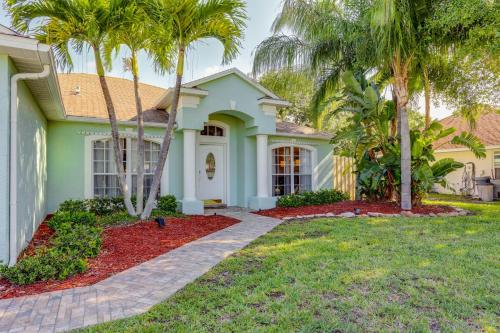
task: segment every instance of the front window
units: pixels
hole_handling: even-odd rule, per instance
[[[494,155],[494,169],[495,179],[500,179],[500,152],[495,152]]]
[[[312,190],[312,172],[311,151],[307,149],[298,147],[287,146],[285,147],[280,147],[272,150],[272,190],[273,196],[280,196],[289,194],[306,192]]]
[[[202,130],[200,134],[203,136],[208,136],[223,137],[225,136],[224,129],[221,127],[214,125],[205,125],[203,130]]]
[[[114,197],[122,195],[119,183],[116,165],[115,163],[112,139],[101,139],[93,142],[92,151],[93,161],[92,160],[93,173],[93,191],[94,197]],[[127,179],[127,182],[132,190],[132,194],[137,193],[137,139],[123,138],[121,141],[123,163]],[[144,170],[144,195],[147,197],[151,188],[154,171],[158,160],[160,149],[160,144],[145,140],[145,147]]]

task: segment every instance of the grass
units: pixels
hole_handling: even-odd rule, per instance
[[[81,330],[91,332],[327,332],[394,331],[479,331],[494,332],[500,328],[500,267],[499,263],[500,243],[500,203],[478,204],[445,196],[434,196],[431,203],[450,204],[474,211],[475,216],[447,218],[407,218],[323,219],[286,223],[226,260],[166,301],[156,306],[146,314]]]

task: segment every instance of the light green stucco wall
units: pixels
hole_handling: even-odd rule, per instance
[[[198,87],[209,92],[208,96],[201,98],[200,104],[195,108],[185,107],[180,110],[177,121],[179,125],[179,129],[195,129],[199,130],[203,129],[203,125],[208,119],[210,114],[225,110],[230,114],[244,121],[245,128],[253,130],[253,134],[271,134],[275,133],[275,118],[271,115],[266,115],[258,104],[260,98],[265,97],[263,93],[234,74],[232,74],[216,80],[208,82]],[[234,110],[230,107],[234,104]]]
[[[18,239],[17,244],[19,252],[27,246],[38,226],[46,218],[47,166],[47,161],[46,157],[47,149],[46,145],[47,137],[47,123],[46,119],[25,83],[21,81],[18,84],[18,108],[17,163],[17,235]]]
[[[44,219],[46,215],[46,186],[47,182],[46,165],[46,146],[47,124],[45,118],[26,85],[23,81],[18,81],[18,108],[17,163],[17,251],[21,251],[31,239],[38,226]],[[10,158],[9,154],[10,136],[10,77],[18,71],[6,55],[0,55],[0,107],[0,262],[8,263],[9,249],[9,185],[10,175],[9,168]]]
[[[83,199],[85,195],[85,185],[84,181],[85,169],[85,137],[92,134],[101,135],[109,135],[110,131],[109,125],[103,124],[76,122],[65,122],[49,121],[48,126],[48,191],[47,198],[48,202],[47,206],[48,212],[53,212],[58,209],[60,203],[65,200],[70,199]],[[162,136],[164,131],[162,128],[146,128],[145,131],[146,136]],[[177,137],[172,143],[171,149],[172,155],[178,156],[177,146]],[[119,126],[120,132],[126,132],[129,130],[135,133],[135,126]],[[179,172],[178,168],[174,168],[174,171]],[[174,185],[176,181],[173,180]]]
[[[9,109],[10,105],[9,101],[10,85],[8,63],[8,59],[7,55],[0,54],[0,262],[6,263],[8,259],[9,235],[9,149]]]

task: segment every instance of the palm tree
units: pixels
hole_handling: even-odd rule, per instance
[[[373,51],[369,29],[366,23],[362,18],[369,5],[362,1],[354,3],[348,2],[344,3],[330,0],[320,1],[294,0],[285,0],[281,11],[272,27],[273,35],[259,44],[255,52],[253,68],[254,75],[285,69],[309,73],[316,81],[316,90],[311,107],[311,116],[315,127],[319,127],[324,109],[334,101],[333,95],[340,91],[342,73],[349,70],[359,73],[363,73],[374,65],[371,60]]]
[[[176,81],[172,105],[166,130],[162,144],[159,159],[156,166],[149,196],[141,218],[144,219],[150,216],[159,187],[162,173],[168,153],[177,113],[184,70],[186,52],[195,42],[206,39],[216,39],[224,46],[223,63],[227,63],[237,55],[240,46],[246,19],[245,4],[242,0],[158,0],[147,9],[150,16],[170,34],[177,50]],[[157,54],[161,57],[162,53]]]
[[[109,63],[113,51],[118,52],[122,45],[127,47],[130,52],[130,57],[124,60],[125,64],[125,68],[131,71],[133,77],[135,102],[137,115],[137,159],[136,214],[139,215],[143,212],[144,196],[144,157],[145,153],[144,130],[144,119],[141,98],[139,92],[139,75],[138,52],[142,51],[146,51],[152,60],[156,68],[162,71],[172,68],[172,45],[170,35],[165,33],[165,29],[160,28],[157,23],[151,20],[146,11],[148,1],[140,3],[132,0],[127,7],[123,8],[122,23],[117,27],[108,33],[108,37],[105,42],[105,57]],[[157,46],[160,40],[162,47],[162,52],[153,52],[153,48]]]
[[[416,67],[417,60],[423,53],[426,42],[423,38],[425,21],[432,13],[432,2],[425,0],[375,0],[371,14],[371,22],[373,35],[375,40],[376,53],[382,66],[390,70],[394,79],[393,88],[397,101],[397,109],[400,122],[401,160],[401,209],[410,211],[412,207],[411,182],[411,147],[407,105],[410,97],[408,86],[410,72]]]
[[[119,182],[127,211],[131,215],[136,215],[131,199],[131,195],[127,185],[115,110],[106,80],[102,54],[103,46],[109,32],[118,27],[123,19],[123,10],[128,4],[129,0],[37,0],[33,1],[9,0],[7,4],[13,20],[13,25],[18,29],[24,31],[31,31],[30,25],[34,20],[38,24],[32,31],[37,39],[52,46],[55,52],[58,63],[62,68],[72,69],[73,65],[69,49],[73,48],[77,53],[81,53],[85,47],[90,47],[93,52],[97,73],[105,101],[111,127],[114,156],[114,160],[117,168]]]

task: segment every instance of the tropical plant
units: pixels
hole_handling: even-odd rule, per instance
[[[310,109],[312,98],[314,91],[314,79],[308,75],[308,73],[284,69],[282,70],[268,72],[262,75],[259,79],[259,83],[285,100],[291,103],[291,106],[279,109],[277,116],[284,121],[289,121],[303,125],[309,125],[311,122],[311,114]]]
[[[110,31],[118,28],[126,18],[123,9],[129,5],[131,0],[73,0],[69,1],[61,0],[8,0],[7,5],[12,17],[13,25],[19,30],[32,33],[37,39],[52,46],[59,64],[63,68],[71,70],[73,66],[70,49],[80,53],[88,46],[93,52],[97,73],[105,101],[111,128],[114,157],[120,187],[123,194],[126,208],[130,215],[136,215],[135,210],[131,202],[131,194],[127,185],[116,115],[114,106],[107,83],[105,75],[105,65],[103,58],[104,43]],[[35,27],[30,26],[35,21]]]
[[[320,127],[322,118],[325,113],[325,108],[332,110],[338,107],[336,95],[342,84],[341,74],[348,70],[363,74],[368,69],[374,67],[373,46],[368,24],[364,17],[369,7],[369,1],[337,1],[329,0],[317,1],[295,0],[285,0],[281,10],[272,27],[273,35],[259,44],[255,52],[253,68],[254,75],[285,69],[289,71],[305,72],[316,82],[309,117],[314,127]]]
[[[156,0],[148,8],[148,15],[161,26],[165,28],[170,35],[177,53],[176,78],[171,109],[169,113],[169,118],[162,144],[159,158],[155,170],[149,196],[144,210],[141,216],[142,220],[149,217],[153,208],[161,177],[168,153],[177,113],[185,64],[186,51],[196,42],[211,38],[219,41],[224,46],[223,63],[227,63],[237,55],[240,46],[246,19],[245,4],[242,0],[209,0],[205,1],[197,0]],[[164,54],[159,47],[157,52],[159,57]]]
[[[144,121],[141,98],[139,91],[139,75],[138,52],[145,51],[153,61],[155,69],[167,70],[172,67],[173,59],[173,55],[172,40],[169,31],[150,18],[147,12],[147,6],[151,4],[148,2],[132,1],[123,8],[122,20],[121,24],[110,31],[109,32],[104,44],[105,56],[108,64],[111,63],[110,59],[113,52],[119,53],[121,46],[125,46],[130,52],[130,57],[124,59],[124,68],[132,73],[137,117],[137,162],[136,193],[133,193],[136,197],[135,211],[138,216],[143,212],[144,198],[144,158],[145,152],[144,129]],[[154,49],[160,47],[160,49]]]
[[[384,200],[396,198],[400,200],[401,196],[401,144],[390,135],[390,123],[396,114],[393,102],[385,100],[381,95],[376,84],[368,81],[363,77],[356,79],[352,73],[347,72],[343,75],[344,85],[344,107],[336,111],[350,114],[349,125],[335,135],[331,142],[338,144],[348,140],[350,149],[342,149],[340,153],[355,159],[355,168],[357,176],[357,189],[360,195],[371,200]],[[435,142],[444,138],[448,138],[450,143],[467,147],[479,158],[485,158],[485,147],[474,135],[464,132],[457,136],[450,137],[455,131],[454,127],[445,129],[439,122],[431,122],[430,126],[423,130],[416,128],[411,129],[410,133],[411,151],[411,166],[412,170],[411,179],[412,205],[418,205],[425,194],[429,192],[436,183],[446,186],[445,175],[464,166],[452,159],[444,159],[436,161],[434,154],[436,149]]]

